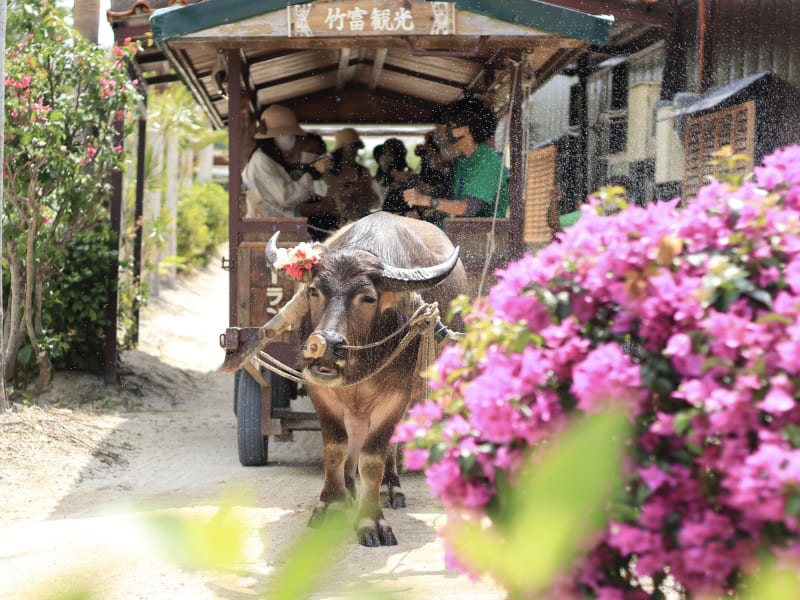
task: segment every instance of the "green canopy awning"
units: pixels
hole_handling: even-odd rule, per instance
[[[606,16],[597,16],[535,0],[455,0],[456,9],[482,15],[494,19],[550,33],[555,36],[579,40],[589,44],[602,45],[607,44],[614,20]],[[175,6],[155,12],[150,20],[153,37],[157,41],[168,41],[221,25],[231,24],[272,12],[284,9],[288,6],[307,3],[300,0],[265,0],[257,3],[252,0],[208,0],[204,2],[181,7]]]

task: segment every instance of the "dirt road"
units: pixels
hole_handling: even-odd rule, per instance
[[[161,297],[143,312],[140,349],[123,354],[122,388],[107,388],[95,377],[58,375],[46,397],[55,409],[23,408],[0,416],[0,599],[65,598],[70,591],[85,589],[86,597],[100,600],[165,599],[238,599],[266,597],[264,590],[292,543],[302,534],[322,483],[318,432],[298,433],[294,442],[270,443],[270,466],[242,468],[237,459],[235,420],[232,410],[232,376],[212,372],[223,357],[216,340],[227,324],[227,274],[215,266],[183,282],[175,289],[162,290]],[[441,506],[429,498],[423,477],[412,473],[403,479],[410,506],[387,515],[399,539],[399,546],[374,549],[348,544],[313,598],[343,598],[366,581],[400,599],[495,599],[505,595],[488,582],[473,582],[444,568],[443,550],[434,530],[445,521]],[[209,517],[233,497],[234,510],[253,528],[246,545],[246,558],[233,574],[183,570],[162,555],[161,548],[142,525],[143,516],[162,514]]]

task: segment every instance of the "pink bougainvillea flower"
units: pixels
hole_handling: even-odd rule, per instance
[[[791,146],[764,158],[753,179],[740,185],[713,178],[692,200],[657,203],[644,209],[633,206],[611,216],[598,215],[596,199],[584,206],[581,219],[561,236],[561,240],[498,271],[498,283],[465,316],[467,334],[459,344],[445,349],[431,371],[432,400],[412,410],[395,435],[413,452],[411,463],[424,469],[429,486],[455,519],[466,513],[490,523],[497,517],[497,482],[511,480],[537,445],[559,435],[575,413],[599,411],[617,404],[630,407],[636,430],[623,464],[624,492],[614,501],[624,507],[597,538],[587,541],[587,551],[558,582],[559,591],[612,600],[643,597],[640,576],[663,578],[668,571],[688,597],[733,595],[732,583],[748,568],[756,548],[769,548],[785,556],[800,558],[800,245],[800,146]],[[469,571],[469,567],[448,547],[453,566]]]

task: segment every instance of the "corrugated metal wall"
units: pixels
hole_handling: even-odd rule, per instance
[[[563,135],[569,125],[570,87],[578,81],[577,76],[556,75],[549,80],[530,97],[529,108],[530,112],[529,117],[532,127],[530,145],[534,146],[546,141]]]
[[[714,0],[713,5],[712,25],[713,45],[714,85],[726,84],[752,74],[764,71],[771,71],[800,90],[800,0]]]

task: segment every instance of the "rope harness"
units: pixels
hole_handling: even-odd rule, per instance
[[[361,351],[379,347],[407,330],[395,349],[371,372],[357,380],[337,387],[350,387],[367,381],[381,372],[399,356],[414,340],[418,335],[421,339],[419,354],[420,373],[426,370],[436,358],[438,325],[440,323],[438,303],[434,302],[421,304],[410,317],[408,322],[380,340],[368,344],[357,346],[346,345],[341,348],[353,351]],[[301,372],[289,366],[262,350],[251,360],[260,366],[282,377],[298,383],[307,383]],[[454,338],[464,334],[448,332],[448,337]]]

